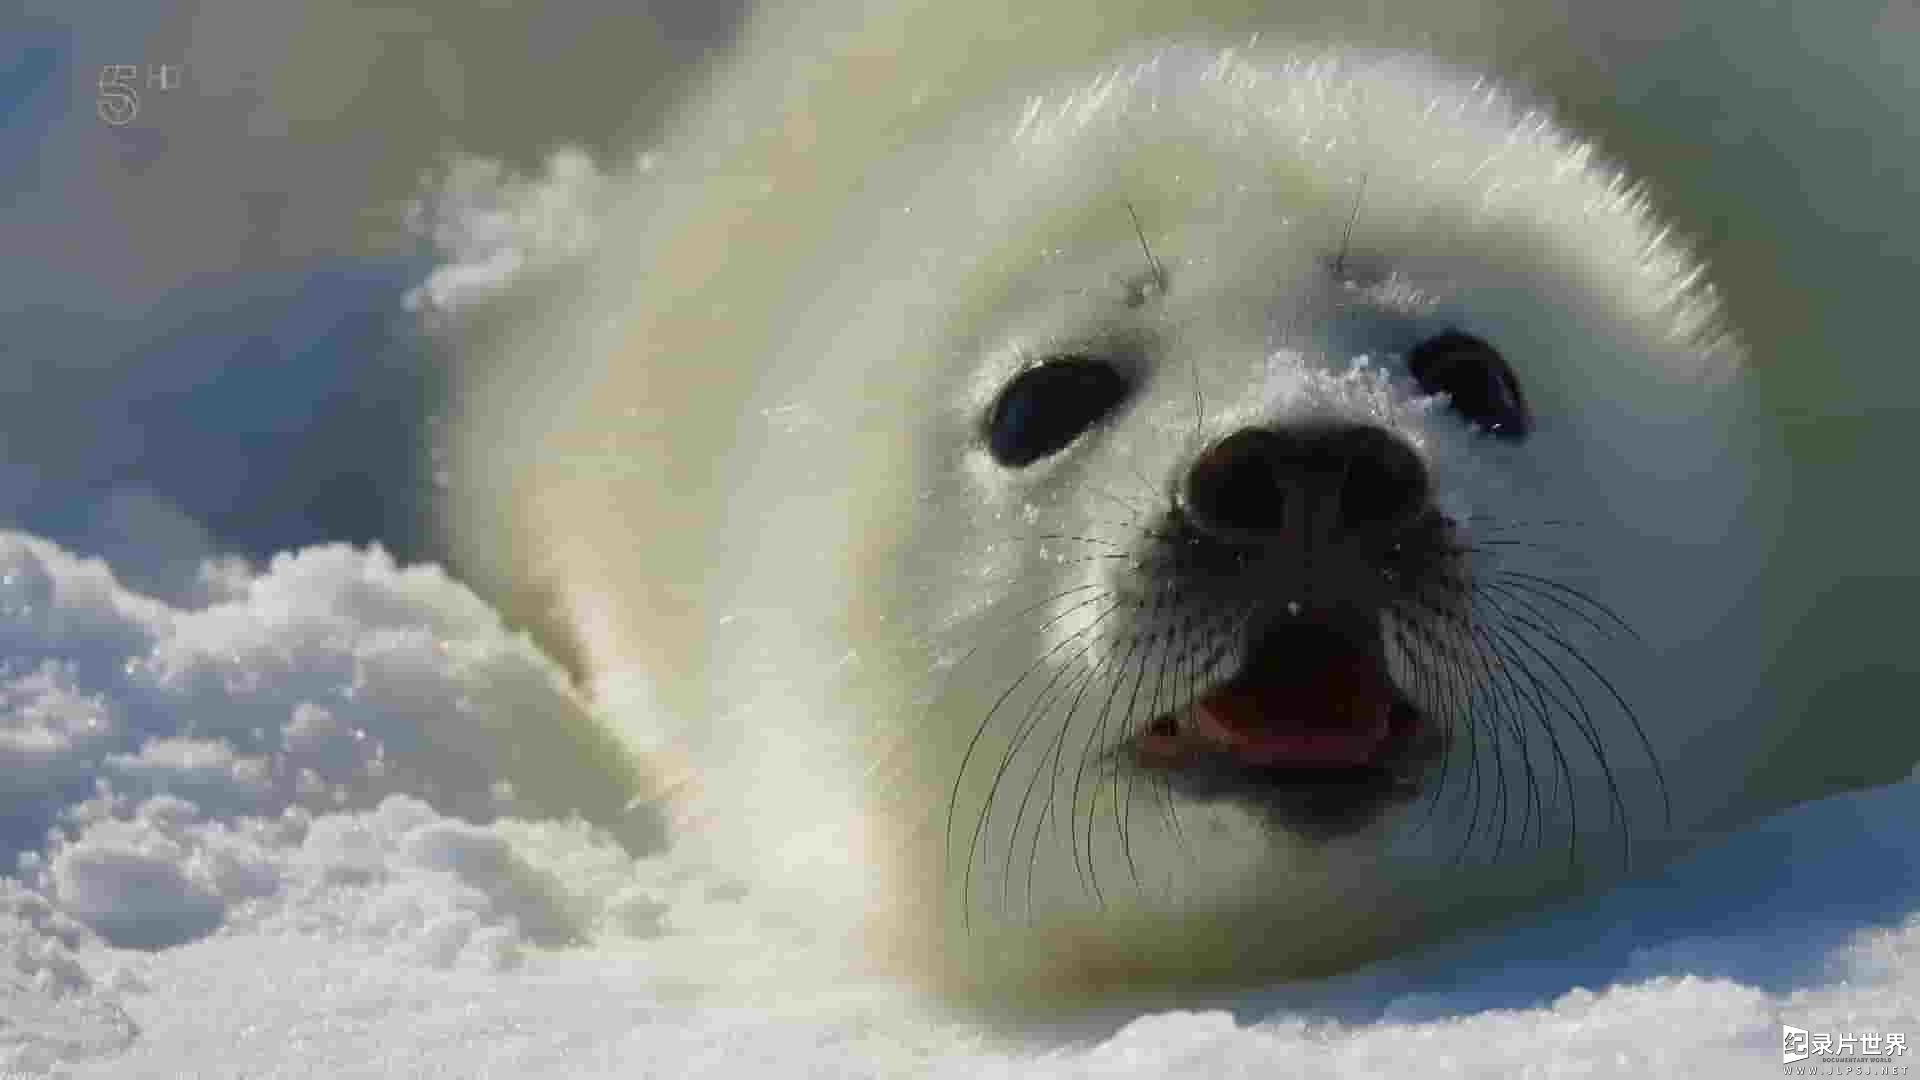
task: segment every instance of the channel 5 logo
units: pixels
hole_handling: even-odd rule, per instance
[[[139,92],[141,86],[142,66],[133,64],[116,64],[102,66],[97,84],[98,96],[96,102],[97,113],[107,124],[117,127],[125,126],[138,117],[141,103]],[[158,92],[169,91],[180,87],[182,68],[178,65],[163,64],[146,66],[144,88]]]

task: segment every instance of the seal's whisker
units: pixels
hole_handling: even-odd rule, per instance
[[[1552,544],[1534,540],[1494,537],[1477,537],[1466,547],[1471,553],[1497,556],[1501,549],[1518,549],[1571,560],[1584,558],[1584,552],[1564,545]]]
[[[1092,563],[1116,562],[1125,562],[1132,561],[1135,557],[1129,552],[1104,552],[1100,553],[1059,560],[1052,565],[1061,568],[1084,565]]]
[[[1072,787],[1066,804],[1067,810],[1064,822],[1060,814],[1054,814],[1056,826],[1065,828],[1070,855],[1085,890],[1097,898],[1099,894],[1090,849],[1083,860],[1076,823],[1080,788],[1088,755],[1083,751],[1076,767]],[[1131,635],[1126,643],[1126,650],[1115,667],[1118,675],[1107,680],[1107,693],[1098,710],[1101,716],[1110,710],[1129,669],[1146,644],[1143,638]],[[1065,742],[1071,727],[1071,723],[1062,723],[1056,736],[1054,755],[1056,773],[1050,780],[1048,808],[1056,803],[1059,782],[1058,769],[1063,763]],[[1095,725],[1104,722],[1097,719],[1091,722]]]
[[[1041,533],[1016,537],[1016,539],[1064,542],[1075,542],[1115,548],[1122,548],[1126,546],[1107,538],[1055,533]]]
[[[1440,700],[1439,683],[1434,671],[1424,658],[1415,655],[1415,636],[1408,628],[1411,617],[1405,603],[1393,602],[1386,609],[1385,631],[1392,644],[1407,661],[1412,677],[1409,689],[1416,699],[1432,703]],[[1451,754],[1443,752],[1438,763],[1438,772],[1428,792],[1421,800],[1424,810],[1423,819],[1414,823],[1410,831],[1417,832],[1434,824],[1435,803],[1440,792],[1446,789],[1447,770]],[[1450,715],[1450,710],[1442,709],[1444,714]]]
[[[1430,818],[1438,818],[1442,795],[1451,789],[1447,783],[1455,753],[1466,755],[1464,788],[1455,799],[1477,798],[1475,721],[1468,708],[1469,695],[1461,662],[1445,648],[1445,640],[1405,605],[1397,604],[1392,609],[1399,617],[1394,629],[1419,681],[1417,688],[1447,726],[1442,733],[1444,740],[1438,775],[1426,800]],[[1447,613],[1413,598],[1406,603],[1416,606],[1438,621],[1449,621]],[[1463,722],[1467,725],[1465,741],[1448,737],[1452,727]],[[1413,648],[1416,642],[1424,653],[1416,655]],[[1455,860],[1464,855],[1464,851],[1456,851]],[[1456,742],[1465,744],[1456,751]]]
[[[1586,656],[1551,625],[1523,614],[1512,617],[1532,629],[1559,652],[1579,664],[1592,679],[1605,690],[1616,706],[1629,721],[1649,761],[1662,797],[1666,817],[1670,825],[1671,813],[1670,798],[1658,758],[1637,715],[1612,682]],[[1585,724],[1583,731],[1595,745],[1595,752],[1608,783],[1612,802],[1617,808],[1624,822],[1626,810],[1617,782],[1599,742],[1598,730],[1578,695],[1557,664],[1542,652],[1540,657],[1562,680],[1580,707]]]
[[[1471,514],[1458,519],[1464,523],[1472,523],[1475,534],[1488,533],[1499,533],[1516,529],[1533,528],[1585,527],[1588,523],[1575,519],[1555,519],[1525,520],[1485,514]]]
[[[1173,797],[1171,782],[1164,774],[1155,773],[1155,784],[1163,804],[1163,814],[1177,849],[1187,858],[1189,865],[1197,865],[1179,820],[1178,806]],[[1203,685],[1212,678],[1208,669],[1216,665],[1215,658],[1201,654],[1206,645],[1202,639],[1188,654],[1187,675],[1188,679],[1182,700],[1182,708],[1189,707],[1200,699]],[[1238,611],[1230,610],[1212,616],[1206,624],[1210,637],[1220,637],[1219,628],[1226,627],[1228,639],[1238,636],[1251,614],[1251,607],[1243,607]]]
[[[1621,616],[1611,608],[1580,589],[1552,579],[1502,567],[1494,576],[1514,587],[1524,589],[1567,610],[1607,636],[1613,636],[1613,631],[1596,623],[1594,617],[1583,613],[1572,605],[1577,603],[1636,641],[1644,641],[1639,633]],[[1569,599],[1557,600],[1542,589]]]
[[[1111,703],[1117,698],[1110,696],[1107,709],[1103,709],[1094,725],[1090,727],[1076,772],[1073,795],[1068,805],[1078,814],[1079,795],[1082,779],[1089,764],[1100,760],[1101,755],[1093,750],[1096,744],[1105,746],[1107,728],[1112,719]],[[1096,784],[1090,791],[1090,800],[1086,810],[1083,838],[1085,851],[1096,902],[1104,904],[1104,897],[1098,883],[1098,859],[1094,843],[1100,788],[1112,785],[1110,776],[1108,785]],[[1131,695],[1116,727],[1124,726],[1124,717],[1132,715],[1148,664],[1139,663],[1134,666]],[[1144,639],[1149,650],[1157,639],[1157,632]],[[1118,825],[1118,806],[1114,811]],[[1124,848],[1127,838],[1120,837]]]
[[[1491,738],[1490,757],[1495,772],[1492,779],[1495,858],[1504,849],[1513,814],[1513,803],[1508,775],[1508,745],[1519,746],[1516,765],[1525,783],[1521,828],[1522,843],[1539,803],[1539,784],[1529,756],[1525,751],[1527,735],[1526,715],[1528,708],[1523,689],[1513,681],[1504,657],[1494,645],[1485,626],[1476,619],[1469,626],[1477,667],[1485,673],[1477,700],[1481,706],[1475,713],[1485,713]]]
[[[1132,804],[1132,770],[1106,769],[1107,785],[1112,795],[1112,816],[1122,858],[1136,891],[1140,888],[1138,866],[1133,854],[1130,828]],[[1149,698],[1150,702],[1158,700],[1168,661],[1173,650],[1169,641],[1173,634],[1172,628],[1163,628],[1155,632],[1155,639],[1159,644],[1154,686]],[[1119,730],[1124,731],[1127,725],[1124,718]],[[1142,676],[1149,665],[1142,665]],[[1130,708],[1127,717],[1134,715]]]
[[[1513,679],[1511,668],[1491,639],[1483,622],[1476,620],[1470,628],[1481,667],[1487,674],[1480,700],[1484,703],[1492,744],[1489,757],[1495,767],[1492,782],[1494,824],[1494,859],[1505,850],[1507,832],[1513,813],[1508,775],[1508,737],[1514,737],[1520,744],[1519,765],[1529,765],[1524,749],[1527,728],[1521,714],[1525,711],[1523,691]]]
[[[1608,784],[1611,810],[1622,823],[1626,858],[1631,858],[1631,831],[1623,827],[1627,824],[1626,808],[1615,776],[1606,758],[1597,723],[1586,708],[1582,698],[1553,657],[1528,644],[1560,682],[1578,710],[1577,715],[1569,712],[1591,745]],[[1637,721],[1623,699],[1614,692],[1610,682],[1555,628],[1547,622],[1525,614],[1510,613],[1513,620],[1528,628],[1561,653],[1581,664],[1592,678],[1604,685],[1636,729],[1640,730]],[[1655,773],[1659,775],[1659,764],[1647,746],[1649,759],[1653,761]],[[1662,777],[1660,785],[1665,798],[1664,781]]]
[[[1136,517],[1124,519],[1088,517],[1084,523],[1090,526],[1106,526],[1121,530],[1130,536],[1137,536],[1146,540],[1163,541],[1170,538],[1151,523],[1152,514],[1136,513]],[[1016,534],[1013,539],[1040,539],[1097,542],[1103,541],[1082,536],[1059,534]],[[1125,548],[1125,544],[1104,540],[1109,546]]]
[[[1517,749],[1522,767],[1532,777],[1533,765],[1527,733],[1536,729],[1544,736],[1555,763],[1556,805],[1559,798],[1559,789],[1565,788],[1570,823],[1569,830],[1570,845],[1577,845],[1579,839],[1577,798],[1573,789],[1570,765],[1551,719],[1556,708],[1564,713],[1566,708],[1551,688],[1542,682],[1513,647],[1516,636],[1496,619],[1482,622],[1487,649],[1498,659],[1504,682],[1514,690],[1516,708],[1530,707],[1534,725],[1520,725]],[[1544,816],[1544,806],[1536,799],[1529,811]],[[1544,822],[1543,818],[1536,833],[1536,840],[1544,840]]]
[[[1525,726],[1517,748],[1522,765],[1530,777],[1535,773],[1531,739],[1523,736],[1536,730],[1545,737],[1554,756],[1555,767],[1551,777],[1554,787],[1548,800],[1535,799],[1531,809],[1536,819],[1535,842],[1545,842],[1546,804],[1558,805],[1562,797],[1571,802],[1577,796],[1567,759],[1558,741],[1558,733],[1551,720],[1556,711],[1569,715],[1566,703],[1536,676],[1524,656],[1512,647],[1517,635],[1506,612],[1495,607],[1495,616],[1481,620],[1489,640],[1501,662],[1508,684],[1524,697],[1518,707],[1530,707],[1532,723]],[[1484,597],[1476,592],[1475,603],[1483,603]]]
[[[1019,835],[1018,820],[1022,817],[1043,773],[1048,777],[1048,795],[1042,804],[1039,816],[1035,821],[1029,844],[1026,883],[1026,907],[1031,916],[1033,875],[1036,866],[1039,841],[1050,814],[1057,824],[1059,817],[1053,813],[1065,738],[1089,688],[1097,681],[1103,669],[1110,666],[1111,657],[1104,657],[1088,668],[1078,682],[1066,714],[1056,726],[1056,733],[1051,744],[1034,769],[1022,798],[1013,833],[1015,841]],[[1049,759],[1052,763],[1051,772],[1046,771]],[[1009,867],[1002,872],[1010,877],[1011,871]],[[1009,858],[1014,845],[1009,843]]]
[[[1022,675],[999,696],[970,739],[952,781],[947,816],[947,837],[948,851],[946,858],[950,863],[953,821],[965,775],[983,737],[1001,708],[1026,681],[1043,668],[1048,659],[1074,642],[1080,636],[1076,634],[1056,644],[1044,655],[1029,666]],[[967,861],[967,878],[963,885],[963,905],[970,888],[972,863],[983,823],[975,830]],[[1107,598],[1104,592],[1100,597],[1083,601],[1058,614],[1044,626],[1063,618],[1074,611]],[[1068,592],[1085,591],[1077,588]]]
[[[1418,666],[1434,687],[1432,705],[1450,730],[1464,725],[1464,739],[1446,738],[1440,767],[1444,778],[1456,753],[1464,755],[1463,778],[1454,801],[1467,803],[1468,825],[1449,861],[1457,863],[1465,858],[1478,822],[1484,785],[1479,770],[1480,728],[1484,722],[1470,706],[1474,696],[1471,680],[1462,659],[1447,647],[1449,638],[1441,635],[1439,628],[1422,621],[1414,612],[1398,606],[1404,620],[1400,625],[1401,633],[1418,642],[1426,654]],[[1437,623],[1454,627],[1455,638],[1464,637],[1469,629],[1458,613],[1418,600],[1410,600]],[[1439,813],[1441,796],[1450,789],[1443,783],[1436,783],[1431,797],[1432,813]]]
[[[1492,857],[1499,860],[1507,848],[1507,831],[1512,825],[1515,802],[1508,773],[1510,764],[1528,779],[1521,834],[1532,827],[1540,800],[1540,785],[1528,747],[1528,717],[1538,717],[1538,701],[1528,701],[1528,690],[1517,676],[1512,662],[1500,647],[1487,619],[1475,619],[1472,630],[1478,662],[1487,675],[1479,700],[1485,703],[1493,723],[1487,725],[1493,737],[1489,756],[1495,766],[1492,784],[1498,817]],[[1554,734],[1546,732],[1550,747]]]
[[[993,776],[970,840],[963,882],[963,903],[970,905],[970,883],[980,841],[989,823],[999,788],[1019,746],[1029,735],[1040,714],[1031,703],[1019,727],[1015,744],[1003,757]],[[1028,668],[1026,673],[1001,696],[982,724],[982,732],[992,723],[994,716],[1010,697],[1032,674],[1045,668],[1054,655],[1091,633],[1098,622],[1120,605],[1116,602],[1094,618],[1094,624],[1076,631]],[[1053,677],[1039,692],[1038,698],[1043,699],[1051,686],[1055,684],[1067,668],[1058,666]],[[964,761],[961,773],[956,778],[956,798],[959,781],[965,777]],[[949,814],[950,828],[953,809],[950,805]],[[1090,641],[1078,656],[1092,646]],[[975,738],[976,747],[981,733],[977,732]]]
[[[1571,722],[1585,739],[1606,773],[1609,792],[1617,799],[1617,787],[1606,764],[1604,750],[1592,731],[1588,720],[1575,711],[1578,701],[1576,692],[1572,705],[1536,673],[1526,657],[1515,651],[1515,647],[1524,648],[1559,678],[1563,677],[1551,660],[1543,655],[1522,635],[1507,627],[1496,627],[1494,632],[1500,638],[1502,653],[1510,658],[1511,669],[1524,679],[1536,700],[1541,729],[1546,736],[1560,777],[1566,784],[1569,846],[1568,855],[1570,872],[1577,867],[1577,851],[1583,835],[1580,829],[1578,792],[1574,788],[1574,774],[1552,718],[1556,713]],[[1609,823],[1619,820],[1610,804]]]
[[[1112,705],[1118,698],[1120,683],[1116,682],[1099,716],[1097,723],[1090,728],[1076,771],[1069,807],[1078,812],[1079,796],[1088,765],[1099,757],[1093,749],[1097,742],[1104,745],[1107,728],[1112,716]],[[1084,831],[1085,848],[1090,872],[1089,877],[1097,903],[1105,904],[1098,883],[1098,864],[1093,845],[1096,805],[1089,804]],[[1129,699],[1115,727],[1124,730],[1126,718],[1135,715],[1140,688],[1144,680],[1146,664],[1138,664],[1135,668]],[[1150,614],[1155,617],[1168,606],[1170,597],[1176,586],[1170,579],[1157,589]]]
[[[1111,500],[1135,515],[1136,519],[1145,516],[1148,511],[1104,485],[1088,484],[1085,489],[1090,493]],[[1148,485],[1150,491],[1152,485]]]
[[[995,613],[999,622],[982,625],[982,632],[992,635],[985,641],[969,649],[954,666],[948,677],[949,681],[972,659],[981,653],[990,645],[999,643],[1005,636],[1014,633],[1017,628],[1012,625],[1019,620],[1039,612],[1069,597],[1088,592],[1107,590],[1106,586],[1096,582],[1086,583],[1061,590],[1011,613],[1003,614]],[[1084,602],[1051,614],[1045,621],[1027,632],[1033,633],[1041,632],[1082,606]]]
[[[1102,902],[1090,841],[1085,852],[1081,849],[1078,819],[1081,787],[1088,753],[1083,749],[1077,757],[1072,785],[1066,803],[1065,817],[1055,813],[1056,827],[1064,827],[1070,856],[1082,886],[1098,905]],[[1099,712],[1110,708],[1113,698],[1144,646],[1144,642],[1137,636],[1129,635],[1124,653],[1116,667],[1117,676],[1106,679],[1107,691]],[[1058,725],[1053,754],[1057,769],[1049,781],[1048,807],[1056,803],[1059,783],[1058,769],[1064,764],[1065,743],[1073,724],[1067,722]],[[1096,737],[1101,723],[1098,712],[1089,718],[1089,743]],[[1076,713],[1067,718],[1070,722]]]
[[[1170,671],[1177,680],[1179,667],[1189,644],[1193,618],[1190,608],[1184,607],[1177,621],[1166,629],[1165,634],[1170,641],[1168,647],[1163,650],[1148,706],[1148,715],[1158,715],[1172,707],[1174,698],[1166,686]],[[1132,855],[1129,824],[1133,803],[1133,785],[1138,773],[1136,769],[1123,770],[1125,778],[1124,800],[1128,806],[1119,823],[1123,853],[1136,886],[1139,887],[1138,870]]]
[[[1099,623],[1120,606],[1116,603],[1099,614],[1090,625],[1077,633],[1088,636],[1086,644],[1080,651],[1060,666],[1053,678],[1030,705],[1016,737],[1005,753],[1000,767],[991,783],[978,827],[984,829],[992,813],[1002,779],[1052,704],[1051,694],[1055,686],[1073,670],[1074,676],[1066,685],[1068,689],[1092,676],[1090,670],[1083,675],[1075,665],[1097,646],[1097,639],[1092,636]],[[1034,784],[1040,770],[1037,765],[1016,810],[1003,862],[1001,883],[1003,905],[1011,876],[1011,863]]]

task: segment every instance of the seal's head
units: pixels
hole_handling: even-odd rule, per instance
[[[1747,748],[1737,734],[1755,660],[1721,625],[1765,559],[1768,531],[1748,516],[1761,450],[1709,286],[1628,182],[1550,120],[1488,85],[1397,54],[1172,48],[1140,55],[1027,100],[918,120],[908,141],[815,115],[745,174],[768,179],[689,209],[655,210],[639,230],[641,273],[601,273],[625,306],[619,320],[572,319],[634,349],[598,348],[542,430],[662,460],[616,473],[566,462],[532,485],[524,514],[602,674],[642,658],[678,731],[637,710],[618,722],[694,759],[703,836],[779,882],[880,917],[892,956],[964,984],[1102,987],[1329,970],[1658,848],[1738,788]]]
[[[822,565],[801,536],[832,536],[834,655],[849,665],[832,700],[796,710],[788,688],[749,722],[818,736],[820,718],[859,717],[858,784],[871,854],[915,913],[977,941],[1040,927],[1018,955],[1073,953],[1073,964],[1249,970],[1249,918],[1282,969],[1343,962],[1420,924],[1410,884],[1446,864],[1478,895],[1624,863],[1629,844],[1661,845],[1688,744],[1733,715],[1748,676],[1713,650],[1707,631],[1753,575],[1765,541],[1738,521],[1748,484],[1735,350],[1717,335],[1712,294],[1632,189],[1577,141],[1502,94],[1398,56],[1173,51],[1154,52],[912,157],[894,201],[868,190],[849,258],[790,336],[779,366],[806,374],[768,404],[807,415],[743,505],[771,518],[742,602],[795,596],[788,579]]]

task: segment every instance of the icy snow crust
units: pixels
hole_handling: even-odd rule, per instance
[[[572,703],[552,669],[461,586],[433,568],[400,568],[384,552],[329,545],[283,556],[256,573],[226,565],[202,608],[174,608],[124,589],[106,566],[21,533],[0,534],[0,748],[10,877],[0,880],[0,1070],[110,1076],[748,1075],[1188,1076],[1589,1074],[1678,1065],[1709,1075],[1747,1075],[1776,1061],[1779,1025],[1886,1031],[1919,1028],[1920,846],[1912,834],[1920,787],[1910,784],[1802,807],[1644,881],[1578,907],[1342,978],[1208,1003],[1202,1011],[1096,1018],[1080,1028],[992,1034],[927,1010],[900,987],[843,977],[802,925],[744,887],[612,823],[527,811],[495,741],[504,724],[534,725]]]

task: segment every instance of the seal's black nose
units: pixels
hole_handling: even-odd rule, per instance
[[[1186,510],[1201,528],[1225,540],[1258,541],[1303,531],[1358,531],[1388,527],[1402,522],[1424,504],[1428,491],[1428,473],[1418,454],[1400,438],[1373,424],[1325,421],[1279,428],[1245,428],[1224,438],[1204,451],[1189,469],[1186,482]]]

